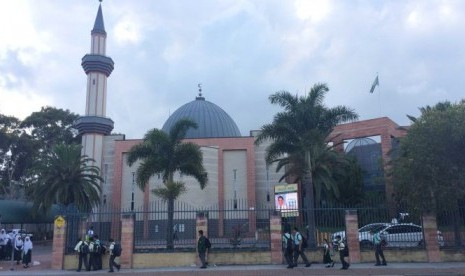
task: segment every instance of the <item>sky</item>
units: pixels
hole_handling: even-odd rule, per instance
[[[107,114],[115,123],[114,133],[124,133],[128,139],[140,138],[151,128],[161,128],[170,115],[180,106],[194,100],[198,93],[198,83],[202,84],[203,97],[224,109],[233,119],[244,136],[270,122],[280,109],[269,102],[268,97],[275,92],[284,90],[303,97],[315,83],[325,83],[330,87],[323,103],[329,108],[341,105],[354,109],[363,120],[387,116],[400,125],[408,125],[407,115],[419,116],[419,108],[443,101],[458,102],[463,98],[465,63],[465,1],[427,0],[371,0],[320,0],[195,0],[103,0],[102,7],[107,39],[107,54],[115,63],[115,68],[108,80]],[[82,116],[85,110],[86,76],[81,66],[81,58],[90,51],[90,32],[93,27],[99,4],[98,0],[0,0],[0,114],[13,116],[22,119],[45,106],[67,109]],[[379,84],[372,94],[368,92],[378,74]]]

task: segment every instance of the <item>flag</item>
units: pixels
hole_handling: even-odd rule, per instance
[[[377,75],[371,87],[370,92],[371,93],[373,93],[375,89],[376,86],[379,86],[379,80]]]

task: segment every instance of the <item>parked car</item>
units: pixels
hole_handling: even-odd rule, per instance
[[[389,223],[373,223],[364,226],[359,229],[359,239],[361,247],[371,247],[372,245],[373,236],[370,231],[373,230],[375,233],[380,232],[382,238],[387,241],[387,247],[409,247],[422,246],[424,242],[422,226],[410,223],[401,223],[397,224]],[[438,230],[438,242],[440,246],[444,246],[444,239],[442,233]],[[345,231],[342,231],[332,234],[332,240],[338,235],[345,239]]]
[[[360,241],[368,240],[371,238],[367,236],[372,229],[376,232],[392,224],[388,223],[371,223],[359,228],[358,232],[359,230]],[[340,231],[332,234],[331,239],[335,241],[335,237],[339,235],[343,239],[345,239],[345,235],[346,235],[345,231]]]

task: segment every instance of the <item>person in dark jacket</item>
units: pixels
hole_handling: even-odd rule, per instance
[[[78,254],[78,259],[79,257],[77,272],[80,272],[82,268],[83,263],[84,265],[85,270],[90,270],[90,268],[88,262],[88,253],[84,252],[85,250],[86,245],[88,249],[88,245],[86,241],[85,240],[81,240],[81,238],[78,238],[78,241],[74,249]]]
[[[203,229],[198,231],[199,237],[197,245],[197,249],[198,255],[202,265],[201,266],[200,268],[205,269],[206,267],[206,263],[207,249],[208,251],[207,245],[206,238],[204,235]]]

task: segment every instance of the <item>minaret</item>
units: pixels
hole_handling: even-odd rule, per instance
[[[95,160],[95,165],[102,169],[103,141],[104,136],[110,134],[113,128],[114,123],[111,119],[106,117],[107,78],[114,69],[114,63],[112,59],[106,56],[106,33],[103,18],[101,5],[100,3],[93,29],[91,32],[91,48],[90,53],[83,56],[81,64],[87,76],[87,86],[85,116],[80,117],[75,121],[74,126],[82,136],[82,154],[90,157]]]

